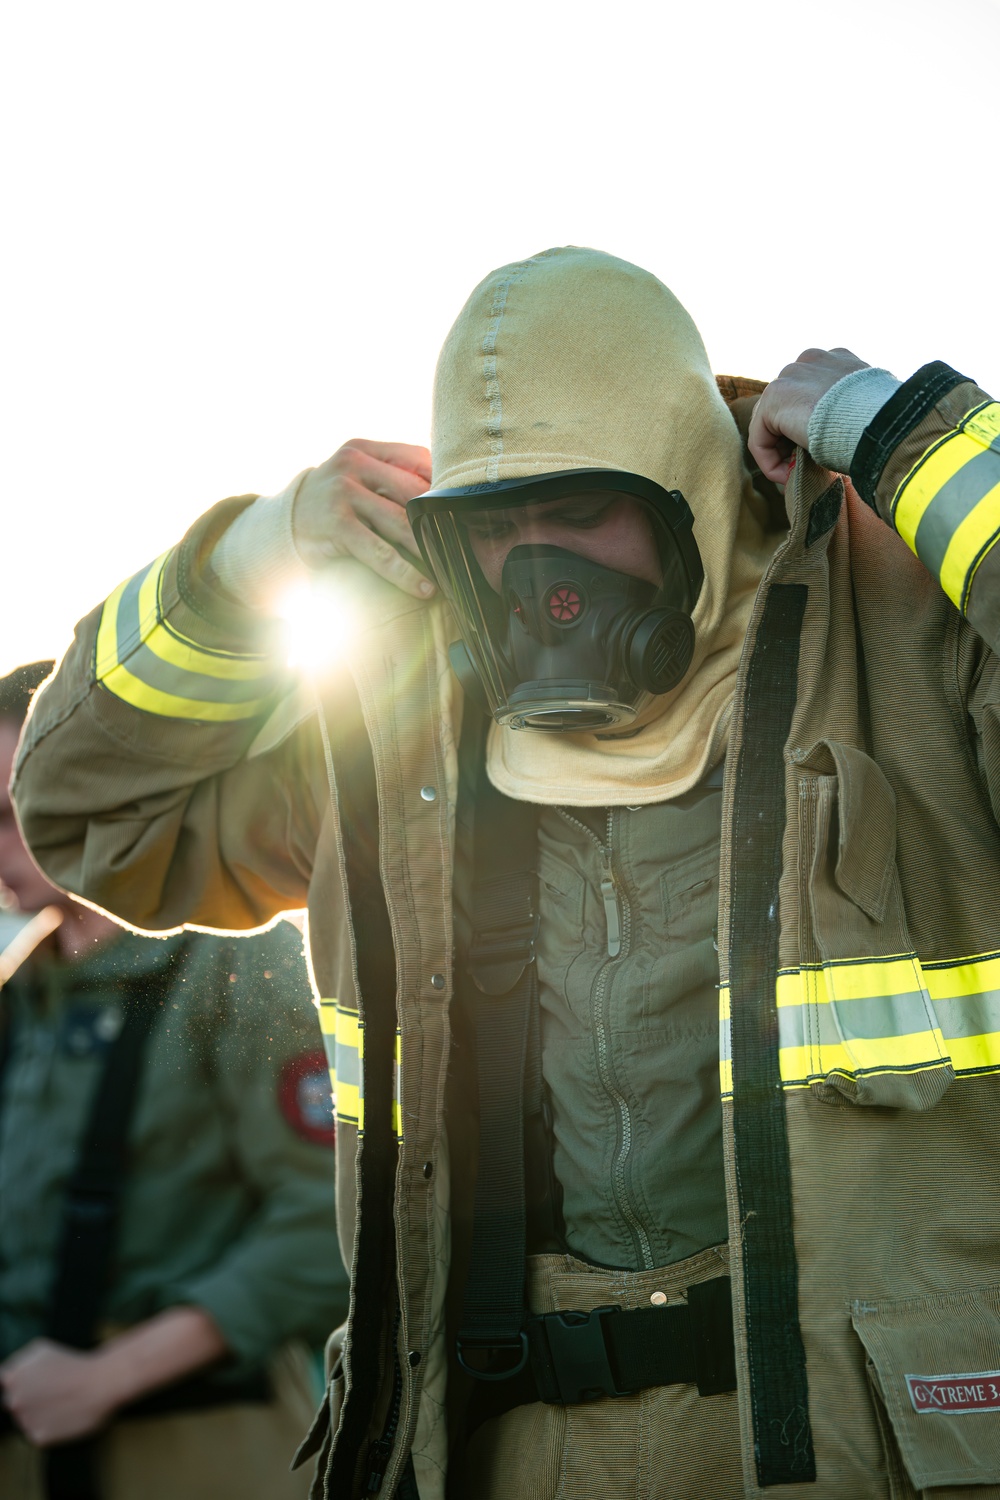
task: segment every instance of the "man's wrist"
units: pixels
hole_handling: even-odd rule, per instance
[[[849,473],[857,446],[865,430],[877,413],[899,388],[901,382],[886,369],[867,367],[851,371],[834,384],[817,402],[808,422],[808,452],[818,464],[840,473]]]
[[[284,592],[303,577],[306,570],[295,545],[292,522],[294,502],[306,471],[302,472],[285,491],[275,497],[259,497],[236,518],[216,543],[209,562],[212,575],[225,594],[241,604],[273,613]]]

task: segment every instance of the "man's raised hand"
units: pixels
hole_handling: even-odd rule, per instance
[[[794,362],[784,367],[777,378],[767,386],[753,412],[748,439],[750,451],[765,477],[777,483],[787,482],[795,446],[807,448],[809,421],[819,400],[845,375],[867,367],[866,363],[845,348],[826,350],[811,348],[802,352]]]
[[[428,450],[420,446],[355,439],[342,446],[330,459],[306,475],[295,499],[292,521],[295,546],[304,564],[318,570],[336,559],[351,556],[405,592],[420,598],[430,597],[435,587],[400,553],[419,554],[404,508],[407,502],[430,487],[431,461]]]

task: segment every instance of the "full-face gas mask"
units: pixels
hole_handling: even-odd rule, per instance
[[[423,559],[455,612],[462,638],[450,648],[451,663],[465,691],[486,705],[498,723],[519,729],[592,732],[632,722],[651,696],[667,693],[681,682],[691,663],[695,638],[691,615],[703,582],[703,566],[693,534],[691,513],[682,495],[634,473],[600,469],[567,471],[462,488],[432,490],[410,501],[407,510]]]

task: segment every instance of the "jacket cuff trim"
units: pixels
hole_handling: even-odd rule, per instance
[[[96,641],[95,677],[108,691],[133,707],[166,718],[226,723],[258,717],[268,710],[277,684],[276,664],[272,655],[238,653],[209,647],[185,636],[169,618],[164,605],[164,584],[174,554],[169,551],[120,585],[104,604]]]
[[[861,498],[873,509],[877,509],[875,497],[878,484],[889,457],[903,440],[944,396],[959,384],[966,383],[968,379],[943,362],[935,361],[924,366],[900,387],[879,410],[860,438],[850,470],[850,477]]]

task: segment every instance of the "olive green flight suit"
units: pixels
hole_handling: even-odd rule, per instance
[[[346,1314],[348,1287],[336,1240],[332,1117],[325,1061],[297,930],[284,922],[268,933],[236,941],[192,933],[158,940],[125,934],[72,964],[44,958],[15,976],[0,1000],[9,1032],[7,1061],[0,1084],[0,1353],[6,1357],[44,1332],[60,1237],[64,1194],[108,1052],[121,1027],[124,1007],[178,959],[146,1049],[130,1134],[131,1155],[103,1321],[108,1334],[180,1303],[199,1306],[212,1316],[232,1352],[232,1359],[203,1378],[224,1399],[218,1405],[161,1415],[123,1415],[100,1446],[107,1500],[154,1496],[156,1483],[170,1496],[294,1496],[305,1492],[307,1477],[287,1475],[288,1463],[311,1415],[307,1346],[317,1347]],[[15,1435],[0,1440],[0,1493],[12,1500],[37,1494],[38,1454]],[[270,1365],[272,1397],[248,1402]]]
[[[534,1313],[615,1305],[628,1309],[684,1300],[688,1286],[727,1273],[729,1263],[718,1067],[718,981],[717,924],[722,769],[693,791],[671,802],[634,809],[540,808],[538,869],[540,922],[537,949],[544,1075],[553,1105],[554,1170],[561,1189],[567,1254],[529,1257],[529,1299]],[[557,1494],[640,1494],[658,1500],[737,1500],[743,1491],[735,1392],[702,1399],[694,1386],[676,1384],[578,1406],[523,1405],[483,1424],[470,1438],[463,1494],[478,1500],[548,1500]]]

